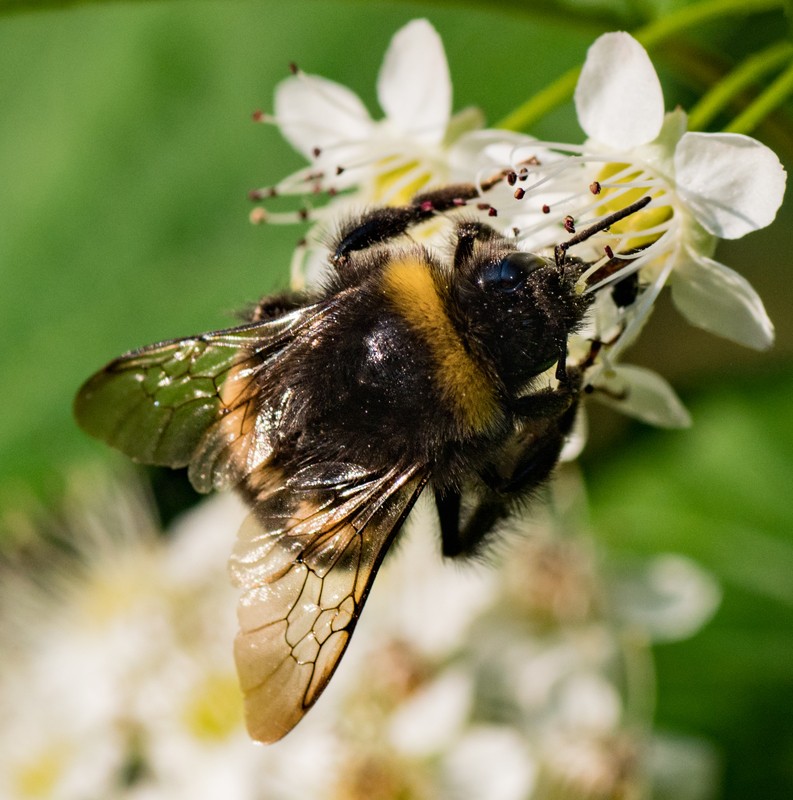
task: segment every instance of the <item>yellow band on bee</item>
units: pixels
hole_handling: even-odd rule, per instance
[[[443,397],[448,401],[462,423],[469,431],[483,431],[492,425],[498,413],[498,405],[495,387],[481,367],[466,349],[447,313],[428,264],[417,258],[396,259],[387,265],[384,272],[384,286],[389,299],[398,312],[427,343],[437,368],[437,382]]]

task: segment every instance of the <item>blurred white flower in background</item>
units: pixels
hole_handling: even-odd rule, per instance
[[[654,739],[648,697],[633,697],[632,692],[653,694],[647,644],[657,633],[665,640],[695,632],[714,611],[719,594],[703,571],[681,557],[664,556],[603,582],[589,541],[570,531],[581,527],[551,505],[528,528],[525,520],[492,557],[498,564],[447,564],[441,558],[430,503],[423,503],[378,578],[342,667],[312,713],[284,740],[267,748],[251,743],[244,730],[241,699],[231,655],[236,597],[227,580],[225,562],[234,527],[246,510],[232,494],[211,498],[183,516],[166,535],[158,535],[148,505],[132,483],[117,484],[97,494],[97,481],[90,481],[92,499],[74,503],[64,535],[76,544],[78,557],[50,552],[37,580],[2,573],[3,682],[0,688],[0,793],[11,800],[82,800],[93,797],[142,800],[298,798],[341,799],[381,797],[522,799],[550,797],[621,797],[652,779]],[[569,475],[559,497],[578,490]],[[692,772],[707,773],[696,758]]]

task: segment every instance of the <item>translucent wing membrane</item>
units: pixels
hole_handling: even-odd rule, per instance
[[[265,469],[260,478],[253,512],[243,526],[230,564],[233,579],[244,591],[239,607],[240,631],[235,642],[235,657],[246,706],[246,719],[251,737],[263,742],[277,741],[292,729],[325,689],[346,647],[383,556],[427,479],[415,468],[406,471],[392,470],[382,475],[367,474],[352,464],[307,466],[284,482],[276,472]]]
[[[84,430],[141,462],[174,467],[189,466],[190,479],[196,489],[203,492],[236,484],[250,471],[265,463],[272,452],[272,436],[289,398],[284,396],[279,407],[264,407],[257,391],[271,361],[281,356],[299,334],[321,317],[328,306],[315,304],[268,321],[153,345],[119,357],[85,383],[75,401],[75,416]]]

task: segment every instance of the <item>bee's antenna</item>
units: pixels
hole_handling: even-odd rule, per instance
[[[592,226],[581,231],[566,242],[557,245],[554,249],[554,255],[557,266],[561,266],[569,248],[582,242],[599,232],[604,231],[614,224],[646,207],[651,201],[651,197],[645,196],[639,200],[612,214],[608,215]]]

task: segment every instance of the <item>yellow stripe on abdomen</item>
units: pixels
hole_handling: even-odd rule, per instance
[[[447,313],[428,264],[416,258],[403,258],[389,263],[384,270],[384,287],[389,299],[398,312],[414,330],[425,340],[436,366],[436,380],[442,395],[468,432],[483,432],[495,422],[499,409],[495,387],[480,365],[465,348]]]

